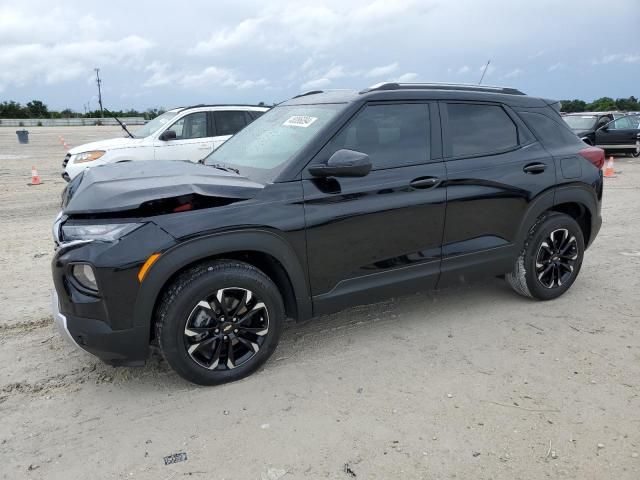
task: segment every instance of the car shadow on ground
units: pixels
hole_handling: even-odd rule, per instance
[[[469,307],[477,308],[497,302],[505,302],[516,305],[532,301],[516,295],[502,280],[495,278],[479,283],[448,289],[424,292],[389,299],[373,304],[358,306],[335,314],[319,317],[303,322],[288,321],[276,352],[261,370],[239,382],[247,381],[264,373],[270,374],[304,356],[311,356],[321,351],[331,351],[340,337],[347,334],[357,336],[361,332],[384,338],[388,335],[390,322],[399,328],[424,324],[424,328],[430,328],[441,322],[446,322],[453,328],[465,319],[469,312]],[[135,383],[137,390],[177,390],[203,388],[189,383],[176,375],[162,357],[158,347],[154,345],[145,367],[111,367],[86,354],[81,358],[91,358],[96,367],[92,373],[97,384],[110,383],[123,386]]]

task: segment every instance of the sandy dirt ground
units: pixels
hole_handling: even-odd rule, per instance
[[[30,128],[31,144],[18,145],[14,129],[0,128],[0,404],[0,479],[275,479],[318,478],[341,479],[639,479],[640,468],[640,160],[616,158],[617,177],[606,181],[602,232],[586,255],[580,278],[565,296],[542,304],[515,296],[499,278],[467,287],[398,298],[288,327],[274,356],[262,370],[243,381],[215,388],[196,387],[179,379],[155,353],[144,368],[112,368],[67,344],[55,331],[49,309],[51,285],[49,267],[53,252],[50,229],[64,184],[59,175],[64,152],[59,135],[73,145],[120,134],[110,127]],[[37,166],[45,185],[28,188],[31,165]],[[164,456],[186,452],[186,461],[164,466]]]

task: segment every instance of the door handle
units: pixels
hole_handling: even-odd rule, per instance
[[[409,185],[415,189],[425,189],[434,187],[441,183],[441,179],[434,177],[421,177],[423,178],[418,178],[411,181]]]
[[[534,163],[526,165],[523,169],[524,173],[537,174],[544,172],[547,167],[547,165],[542,163]]]
[[[200,144],[198,148],[201,149],[207,149],[207,150],[212,148],[211,145],[207,144]]]

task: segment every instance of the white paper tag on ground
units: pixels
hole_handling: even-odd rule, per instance
[[[283,126],[293,126],[306,128],[313,124],[317,119],[317,117],[305,116],[292,116],[286,120],[283,124]]]

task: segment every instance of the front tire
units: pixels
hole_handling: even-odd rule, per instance
[[[214,385],[237,380],[248,376],[264,364],[276,349],[283,327],[285,315],[282,298],[275,284],[262,272],[251,265],[242,262],[221,260],[200,265],[181,274],[165,292],[157,310],[156,333],[162,354],[171,367],[183,378],[199,385]]]
[[[583,259],[584,251],[584,238],[581,228],[573,218],[565,214],[555,212],[551,212],[540,217],[531,229],[523,250],[515,262],[513,272],[507,274],[505,278],[512,288],[521,295],[540,300],[550,300],[559,297],[569,289],[579,274]]]

